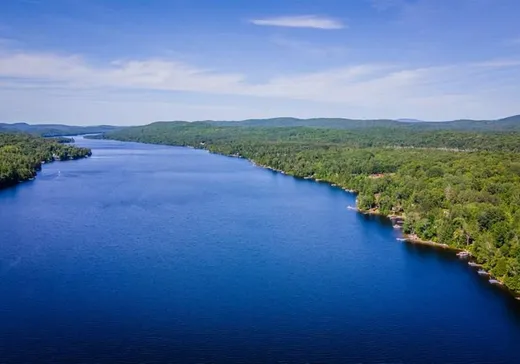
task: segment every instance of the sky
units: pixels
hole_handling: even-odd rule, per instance
[[[426,120],[477,119],[495,119],[520,113],[520,0],[166,0],[3,0],[0,5],[0,122],[134,125],[163,120],[231,120],[277,117],[411,118]]]

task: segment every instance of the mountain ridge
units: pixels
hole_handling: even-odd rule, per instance
[[[123,128],[121,127],[106,125],[84,126],[74,126],[62,124],[31,124],[24,122],[17,122],[15,123],[0,123],[0,132],[23,132],[48,137],[74,135],[88,134],[95,133],[104,133]]]
[[[444,130],[467,131],[520,131],[520,115],[514,115],[509,117],[493,120],[481,120],[463,119],[447,121],[422,121],[415,119],[359,119],[337,118],[312,118],[304,119],[292,117],[284,117],[260,119],[247,119],[239,121],[212,120],[196,121],[194,123],[203,123],[218,126],[264,127],[294,127],[301,126],[336,129],[353,129],[376,128],[408,128],[420,130]],[[168,122],[182,122],[180,121],[158,121],[155,123]]]
[[[419,130],[485,131],[508,132],[520,131],[520,114],[493,120],[460,119],[447,121],[425,121],[417,119],[361,119],[339,118],[303,118],[289,117],[263,118],[255,118],[240,120],[208,120],[192,121],[172,120],[156,121],[149,124],[170,123],[200,123],[218,126],[261,127],[307,127],[337,129],[393,128],[403,128]],[[0,132],[23,132],[32,133],[44,136],[59,136],[109,132],[115,130],[125,128],[130,126],[99,125],[89,126],[75,126],[63,124],[31,124],[24,122],[0,123]]]

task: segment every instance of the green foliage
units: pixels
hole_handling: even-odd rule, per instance
[[[129,128],[108,134],[103,137],[120,140],[162,144],[191,146],[226,155],[240,156],[298,177],[310,177],[327,181],[358,192],[358,207],[362,210],[402,216],[406,219],[403,228],[405,233],[416,234],[419,238],[470,250],[477,260],[514,290],[520,293],[520,134],[492,132],[483,133],[377,127],[354,130],[338,130],[302,127],[280,127],[274,128],[256,127],[219,126],[209,123],[156,123],[142,127]]]
[[[26,134],[14,133],[0,133],[0,188],[10,186],[29,179],[33,178],[41,167],[41,162],[48,162],[56,159],[65,160],[82,158],[91,154],[90,150],[86,148],[80,148],[65,144],[71,140],[58,139],[47,139]]]
[[[399,148],[408,149],[435,148],[451,151],[511,151],[520,152],[520,133],[493,132],[488,130],[480,132],[441,130],[427,130],[416,127],[383,127],[344,129],[340,130],[336,129],[309,127],[280,127],[272,128],[255,126],[251,127],[235,126],[221,126],[216,122],[158,122],[145,126],[133,127],[107,133],[107,135],[116,135],[121,140],[127,140],[180,145],[199,145],[200,141],[210,144],[227,144],[239,141],[243,143],[278,142],[294,144],[318,145],[324,146],[341,144],[356,148],[382,147],[395,149]],[[369,166],[375,174],[380,163],[388,167],[388,158],[379,155],[377,160],[370,161]],[[435,165],[428,165],[421,173],[425,173]],[[439,173],[435,169],[428,173]],[[442,160],[438,167],[442,168]]]

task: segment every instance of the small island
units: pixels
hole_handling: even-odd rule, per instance
[[[41,168],[42,164],[58,160],[62,161],[83,158],[87,157],[91,155],[91,150],[87,148],[83,148],[70,145],[73,140],[72,138],[46,138],[29,134],[19,133],[0,133],[0,189],[15,185],[21,182],[29,180],[35,177],[37,173]]]

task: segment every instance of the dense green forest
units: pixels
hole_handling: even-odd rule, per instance
[[[0,133],[0,189],[4,188],[35,177],[37,171],[41,169],[42,161],[49,162],[56,159],[63,160],[83,158],[91,154],[90,149],[84,148],[80,148],[67,144],[72,140],[64,138],[57,139],[51,138],[44,138],[22,133]]]
[[[328,181],[344,188],[358,191],[358,208],[363,211],[404,217],[404,232],[426,241],[431,241],[470,251],[477,261],[515,292],[520,293],[520,133],[435,131],[426,130],[383,128],[378,127],[359,130],[335,130],[319,128],[293,127],[286,128],[222,127],[203,122],[195,123],[172,122],[151,124],[147,126],[130,128],[107,134],[101,137],[120,140],[162,144],[192,146],[227,155],[239,156],[298,177],[308,177]]]
[[[109,135],[146,142],[182,145],[193,145],[202,141],[206,141],[212,144],[228,144],[234,141],[239,141],[251,143],[266,142],[287,142],[299,144],[344,145],[357,148],[374,147],[405,148],[434,148],[456,150],[520,151],[519,133],[507,132],[481,132],[438,130],[433,131],[411,128],[378,127],[361,129],[341,130],[326,128],[298,127],[250,127],[218,126],[211,122],[157,122],[150,125],[123,129]]]

